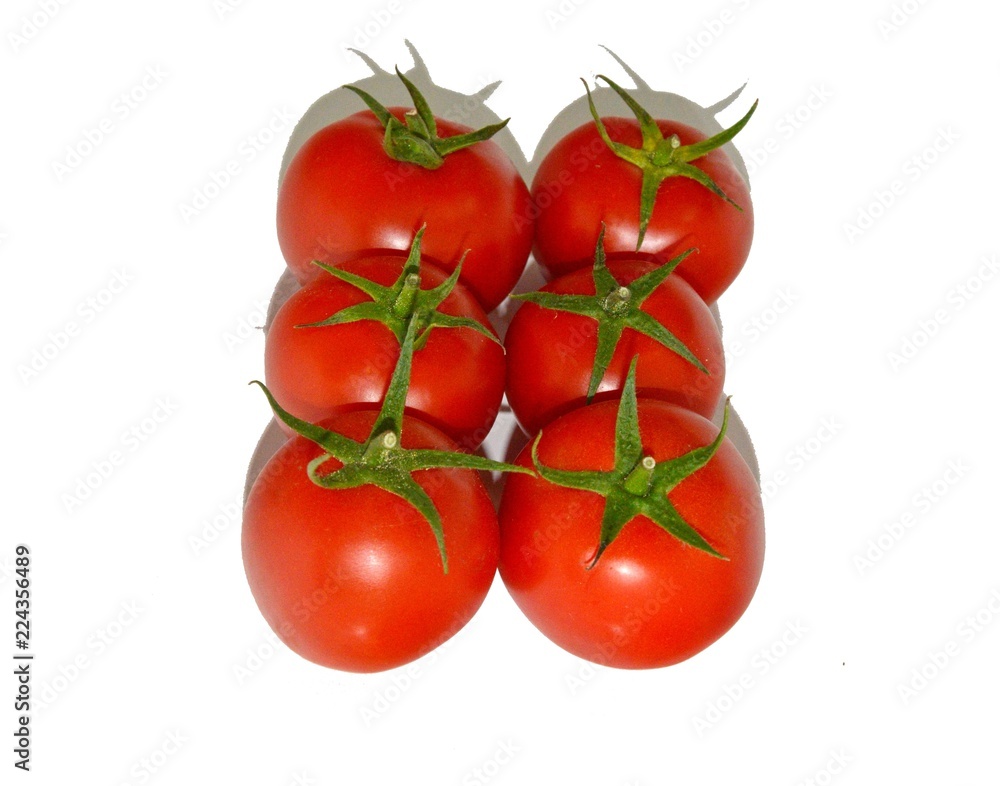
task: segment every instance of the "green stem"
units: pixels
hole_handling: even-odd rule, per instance
[[[532,459],[536,470],[544,481],[560,486],[594,493],[606,498],[598,547],[589,569],[594,567],[603,553],[628,523],[638,515],[643,515],[669,535],[715,558],[726,559],[676,510],[668,495],[677,486],[706,465],[713,457],[724,439],[728,412],[718,435],[709,445],[697,448],[675,458],[657,461],[642,450],[635,379],[637,358],[633,358],[618,405],[615,428],[615,461],[613,470],[564,470],[543,465],[539,462],[537,446],[542,439],[541,432],[532,444]]]
[[[689,254],[689,250],[625,285],[621,284],[606,267],[606,257],[603,246],[605,226],[602,222],[595,253],[593,271],[594,295],[558,294],[544,290],[512,296],[545,308],[577,314],[593,319],[598,323],[596,352],[587,394],[588,403],[592,400],[609,366],[625,329],[629,328],[650,338],[708,375],[708,370],[689,348],[660,322],[641,309],[642,305],[667,278],[681,261]]]
[[[612,140],[594,103],[588,84],[584,81],[589,107],[599,135],[606,145],[615,155],[640,169],[642,173],[640,193],[640,215],[637,250],[641,248],[661,184],[670,177],[682,177],[694,180],[742,212],[742,207],[730,198],[705,171],[690,163],[729,142],[747,123],[757,107],[756,100],[744,117],[732,126],[713,136],[696,143],[682,145],[676,133],[665,139],[654,118],[620,86],[605,76],[598,75],[630,108],[638,121],[642,137],[642,146],[635,148]]]
[[[415,235],[401,273],[392,286],[385,286],[333,266],[316,263],[335,278],[365,293],[370,299],[342,309],[323,320],[295,326],[299,328],[327,327],[365,320],[380,322],[392,331],[401,345],[410,323],[416,322],[418,327],[415,349],[420,350],[426,343],[433,328],[468,328],[499,344],[499,340],[487,326],[473,318],[441,313],[438,308],[452,292],[461,275],[462,260],[447,279],[431,289],[421,289],[421,241],[427,226],[422,226]]]
[[[410,317],[413,313],[417,295],[420,289],[420,276],[415,273],[406,276],[401,289],[393,304],[392,309],[395,315],[403,319]]]
[[[627,310],[633,294],[627,286],[620,286],[607,294],[602,303],[604,310],[608,313],[615,316],[622,314]]]
[[[344,85],[362,99],[385,129],[383,148],[388,155],[395,160],[416,165],[431,171],[442,166],[447,155],[488,139],[505,127],[509,119],[466,133],[441,138],[438,134],[437,123],[425,98],[411,81],[406,78],[397,68],[396,73],[409,93],[415,108],[406,112],[402,122],[392,115],[387,108],[365,91],[353,85]]]
[[[376,459],[384,456],[386,452],[397,448],[399,444],[399,436],[394,430],[387,430],[373,437],[367,447],[364,455],[365,459]]]
[[[625,478],[623,484],[626,491],[636,496],[644,496],[649,491],[651,484],[654,470],[656,466],[656,462],[653,457],[646,455]]]
[[[441,517],[430,496],[411,476],[416,471],[437,468],[531,473],[524,468],[457,451],[406,449],[400,444],[417,328],[416,321],[411,321],[406,330],[400,349],[400,355],[389,386],[369,436],[362,443],[294,417],[280,406],[265,386],[259,383],[277,417],[292,428],[296,433],[320,446],[326,452],[309,462],[306,471],[311,481],[322,488],[333,491],[371,485],[380,488],[405,500],[428,522],[437,542],[443,572],[448,573],[448,563]],[[341,468],[321,474],[320,469],[331,457],[340,462]]]

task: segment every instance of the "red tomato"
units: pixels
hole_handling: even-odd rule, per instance
[[[341,410],[377,405],[384,397],[400,352],[399,340],[385,324],[371,320],[319,327],[295,327],[321,321],[347,307],[370,300],[368,294],[318,268],[322,275],[295,293],[278,311],[269,330],[265,346],[265,374],[268,387],[282,407],[303,420],[315,423]],[[505,352],[498,343],[467,327],[431,329],[424,347],[415,353],[409,392],[406,401],[407,411],[439,428],[469,450],[477,448],[486,437],[496,417],[504,391]],[[344,263],[337,267],[385,286],[391,286],[402,270],[406,257],[384,255],[362,258]],[[441,313],[474,319],[496,335],[485,313],[473,297],[459,283],[438,308]],[[425,262],[421,264],[421,290],[431,289],[445,280],[446,275]]]
[[[540,164],[531,187],[537,210],[534,258],[555,277],[590,264],[602,221],[606,224],[605,244],[608,257],[635,256],[639,233],[641,169],[617,156],[601,139],[593,122],[575,129],[556,144]],[[660,186],[639,255],[665,261],[688,248],[699,249],[676,269],[708,304],[713,303],[737,276],[748,256],[753,233],[753,213],[748,186],[722,150],[718,148],[690,163],[708,174],[741,211],[694,180],[681,176],[668,177]],[[636,147],[643,141],[637,120],[612,117],[602,119],[612,140]],[[706,139],[697,129],[676,122],[657,121],[665,139],[676,133],[683,146]]]
[[[725,560],[680,541],[640,514],[630,520],[589,570],[598,549],[605,499],[596,493],[563,487],[525,474],[508,476],[500,508],[500,574],[515,602],[537,628],[555,643],[579,657],[618,668],[649,668],[670,665],[690,657],[714,642],[738,620],[751,600],[761,575],[764,550],[763,515],[757,483],[736,448],[726,438],[706,465],[679,483],[666,497],[681,515]],[[577,409],[546,426],[537,448],[540,464],[573,471],[612,469],[615,461],[615,425],[618,403],[607,401]],[[711,422],[676,405],[639,398],[638,417],[643,453],[661,463],[711,443],[720,431]],[[515,463],[531,466],[529,445]]]
[[[431,469],[414,472],[413,479],[425,490],[440,514],[449,560],[446,574],[431,527],[415,508],[397,496],[371,485],[331,491],[314,484],[307,475],[307,465],[324,450],[304,437],[294,437],[275,454],[254,483],[245,506],[242,545],[244,565],[252,594],[272,630],[294,651],[315,663],[345,671],[370,672],[394,668],[424,655],[459,631],[477,611],[489,590],[496,569],[498,542],[496,515],[482,481],[473,469]],[[453,451],[457,446],[439,431],[415,418],[403,419],[402,447]],[[376,419],[375,411],[357,411],[341,415],[326,426],[355,440],[364,440]],[[341,464],[332,458],[323,468],[335,469]]]
[[[406,251],[420,225],[428,224],[423,247],[426,257],[450,273],[468,249],[461,279],[489,312],[508,295],[521,275],[531,248],[533,226],[528,189],[516,169],[497,144],[490,139],[448,154],[437,170],[398,162],[387,155],[382,146],[386,131],[372,112],[363,111],[325,127],[308,140],[292,159],[278,193],[277,217],[279,244],[288,265],[302,284],[319,274],[313,260],[334,264],[382,250]],[[470,131],[468,127],[438,119],[438,132],[443,138]],[[391,113],[401,120],[406,109],[390,108]]]
[[[724,352],[720,332],[708,307],[685,281],[672,272],[642,304],[640,309],[652,316],[678,338],[707,369],[707,373],[652,338],[626,327],[595,396],[595,401],[620,397],[632,357],[638,355],[637,380],[639,395],[677,403],[710,418],[720,401],[725,375]],[[515,315],[504,338],[508,355],[507,396],[513,411],[524,430],[531,435],[562,414],[585,404],[596,352],[598,321],[589,317],[524,303]],[[564,294],[594,295],[595,289],[591,268],[574,271],[548,284],[540,291]],[[657,267],[649,261],[623,259],[608,263],[608,269],[620,284],[626,285]]]

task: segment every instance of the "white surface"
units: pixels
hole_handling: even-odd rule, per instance
[[[0,597],[13,649],[13,546],[26,541],[33,549],[35,693],[33,777],[37,783],[393,783],[630,784],[943,782],[972,785],[995,773],[1000,533],[994,508],[997,428],[986,406],[995,391],[998,285],[981,260],[996,257],[997,8],[987,3],[729,3],[651,5],[630,0],[476,6],[433,2],[309,3],[218,2],[50,4],[17,0],[3,10],[0,246],[7,296],[2,315],[7,435],[4,538],[0,545]],[[274,186],[290,127],[318,96],[368,72],[343,46],[358,45],[384,66],[409,64],[404,37],[417,44],[438,84],[468,93],[503,78],[490,103],[530,154],[552,115],[581,95],[579,77],[601,72],[629,81],[598,44],[608,44],[653,86],[711,105],[748,80],[747,91],[720,120],[731,124],[757,96],[761,107],[737,143],[751,170],[758,232],[747,269],[720,302],[730,362],[726,386],[753,437],[766,490],[768,549],[763,580],[750,610],[724,639],[688,663],[655,673],[592,669],[553,646],[522,618],[498,581],[474,622],[441,650],[407,671],[364,677],[325,671],[274,645],[245,585],[239,553],[239,505],[247,462],[270,414],[261,395],[245,383],[263,372],[262,312],[282,266],[274,231]],[[89,498],[69,511],[63,498],[116,450],[122,459]],[[180,211],[230,163],[237,172],[200,213],[187,222]],[[103,123],[103,141],[60,181],[52,166]],[[873,567],[860,570],[855,559],[905,516],[910,522]],[[843,228],[894,186],[898,192],[869,229],[851,239]],[[897,688],[947,650],[947,666],[906,702]],[[18,371],[37,351],[52,356],[27,383]],[[34,16],[45,25],[24,44],[10,39]],[[374,15],[387,20],[367,43],[358,37]],[[11,735],[16,714],[8,701],[0,725]],[[914,340],[921,345],[904,364],[892,359]],[[118,97],[137,89],[132,108]],[[713,707],[721,717],[698,728]]]

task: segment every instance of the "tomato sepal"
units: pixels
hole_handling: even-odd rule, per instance
[[[644,516],[673,537],[716,558],[727,560],[702,535],[683,518],[668,498],[668,494],[685,479],[706,465],[721,446],[728,428],[729,404],[727,398],[723,423],[716,438],[708,445],[694,449],[674,459],[658,462],[651,456],[644,454],[638,420],[638,404],[635,379],[637,357],[633,358],[622,393],[616,418],[614,468],[608,471],[594,470],[573,471],[549,467],[540,462],[538,449],[543,433],[539,432],[531,446],[532,463],[539,477],[556,485],[599,494],[606,499],[597,548],[586,569],[592,569],[605,551],[628,523],[638,516]]]
[[[415,471],[438,468],[449,468],[532,474],[531,469],[461,452],[403,448],[400,441],[418,324],[411,319],[403,340],[398,360],[380,410],[366,440],[359,442],[318,425],[300,419],[283,409],[264,384],[256,380],[251,382],[262,389],[275,415],[296,433],[323,448],[324,452],[312,460],[307,467],[308,477],[315,485],[331,490],[355,488],[371,484],[399,497],[414,507],[429,524],[436,540],[444,574],[448,572],[448,560],[441,517],[429,496],[411,476]],[[325,472],[321,469],[333,459],[341,466]]]
[[[583,80],[590,111],[600,137],[614,154],[642,170],[640,197],[640,218],[636,251],[641,248],[661,184],[668,178],[678,176],[694,180],[741,212],[743,208],[727,195],[706,172],[690,163],[729,142],[743,129],[757,108],[756,100],[747,113],[731,127],[697,143],[682,146],[676,134],[665,138],[654,118],[631,96],[621,87],[604,75],[596,75],[617,93],[632,111],[639,124],[642,137],[642,147],[636,148],[612,140],[595,106],[589,85]]]
[[[373,113],[385,129],[383,148],[390,157],[401,162],[414,164],[430,170],[439,168],[449,154],[489,139],[506,126],[510,118],[467,133],[442,138],[438,136],[436,120],[426,100],[420,91],[397,67],[396,74],[403,83],[413,102],[414,109],[406,113],[403,123],[390,113],[388,109],[367,92],[354,85],[342,86],[360,97]]]
[[[619,283],[607,268],[604,244],[605,227],[602,223],[596,247],[592,274],[596,295],[562,294],[541,291],[511,295],[514,299],[530,302],[543,308],[566,312],[588,317],[598,321],[597,345],[592,373],[588,384],[587,403],[591,402],[606,372],[625,329],[630,328],[647,336],[678,355],[705,374],[711,373],[680,339],[641,308],[644,302],[681,262],[698,249],[688,249],[626,286]]]
[[[426,290],[421,289],[421,242],[426,229],[425,224],[416,233],[400,275],[392,286],[387,287],[358,275],[318,261],[313,263],[341,281],[355,287],[372,299],[347,307],[322,320],[296,325],[295,328],[319,328],[366,320],[380,321],[392,331],[401,345],[410,322],[416,322],[418,327],[415,347],[418,351],[425,345],[430,331],[435,328],[468,328],[476,331],[497,344],[501,344],[500,339],[487,327],[475,319],[439,313],[438,308],[455,288],[461,274],[464,256],[447,279],[434,288]]]

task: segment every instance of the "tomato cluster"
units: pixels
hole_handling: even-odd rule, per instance
[[[369,108],[315,132],[291,159],[278,193],[277,222],[280,249],[300,286],[275,313],[266,335],[264,393],[287,439],[255,479],[245,504],[242,547],[249,587],[267,623],[289,647],[313,662],[350,672],[390,669],[424,655],[461,629],[481,606],[497,571],[520,610],[549,639],[580,657],[625,669],[664,666],[692,656],[727,631],[747,608],[759,580],[763,557],[763,518],[756,479],[726,435],[729,409],[721,400],[725,373],[721,334],[709,306],[736,276],[748,256],[753,220],[748,187],[721,148],[744,126],[753,109],[736,125],[709,138],[687,126],[652,118],[626,91],[602,76],[635,118],[601,117],[586,89],[593,121],[564,136],[540,163],[531,190],[493,137],[507,121],[476,130],[436,117],[419,89],[397,70],[414,108],[385,107],[358,86],[348,86]],[[504,394],[529,443],[512,464],[493,461],[476,452],[494,424]],[[502,343],[488,316],[513,290],[531,254],[554,279],[537,292],[524,293]],[[498,513],[487,494],[481,471],[508,472]],[[722,407],[721,429],[710,421]]]

